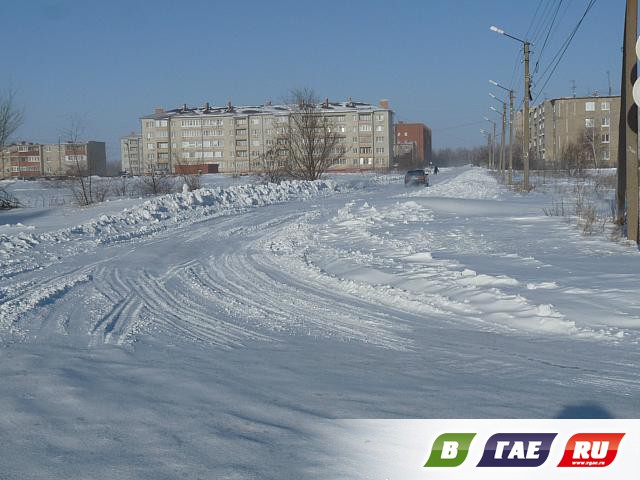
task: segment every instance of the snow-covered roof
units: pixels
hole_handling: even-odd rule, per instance
[[[169,117],[213,116],[246,115],[282,115],[287,114],[294,110],[294,106],[285,104],[273,105],[260,105],[238,106],[233,105],[219,106],[211,106],[208,104],[198,107],[190,107],[185,104],[182,107],[169,110],[165,110],[141,117],[143,119],[165,119]],[[353,101],[337,102],[326,102],[318,103],[318,108],[326,112],[346,113],[353,112],[389,111],[390,109],[362,102]]]

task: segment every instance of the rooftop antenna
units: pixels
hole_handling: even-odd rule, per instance
[[[575,98],[576,98],[576,81],[574,80],[572,80],[572,97]]]
[[[610,72],[608,69],[606,72],[608,80],[608,95],[611,96],[612,94],[612,90],[611,81]]]

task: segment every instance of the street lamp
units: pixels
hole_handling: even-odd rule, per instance
[[[488,93],[492,98],[502,104],[502,123],[501,140],[500,155],[499,168],[501,175],[505,176],[504,175],[506,169],[505,154],[505,147],[506,121],[506,117],[507,103],[497,97],[492,93]],[[491,107],[496,113],[499,113],[495,108]]]
[[[492,124],[493,128],[493,133],[494,134],[490,135],[491,141],[490,156],[489,165],[492,170],[494,167],[494,147],[496,131],[496,122],[492,120],[485,116],[484,119]]]
[[[512,183],[513,161],[513,150],[514,140],[513,136],[514,128],[514,94],[515,92],[511,89],[505,87],[493,80],[489,80],[490,84],[508,92],[509,94],[509,103],[510,107],[509,112],[509,166],[508,183],[511,184]]]
[[[531,80],[529,70],[529,64],[530,42],[508,34],[503,30],[495,26],[491,26],[490,30],[501,35],[503,35],[519,42],[523,45],[524,61],[524,78],[523,121],[524,139],[523,143],[524,169],[524,173],[523,186],[525,191],[529,191],[529,112],[530,86]]]
[[[487,147],[488,161],[490,167],[491,157],[491,134],[487,131],[483,129],[480,129],[480,133],[485,136],[486,136],[487,140]]]

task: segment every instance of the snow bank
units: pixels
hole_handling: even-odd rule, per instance
[[[240,211],[250,208],[294,200],[302,200],[321,195],[326,195],[339,190],[334,181],[286,181],[279,184],[246,184],[222,188],[218,187],[204,188],[191,192],[170,194],[150,199],[139,205],[116,214],[106,214],[82,224],[48,233],[38,234],[23,232],[13,235],[0,235],[0,255],[5,256],[18,252],[28,250],[44,242],[58,243],[68,241],[82,236],[93,238],[99,243],[110,243],[150,235],[177,223],[194,222],[206,217]]]

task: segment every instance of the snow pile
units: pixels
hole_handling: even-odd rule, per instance
[[[476,167],[468,170],[448,181],[436,184],[430,187],[426,188],[415,189],[405,194],[406,197],[441,197],[467,199],[498,199],[500,192],[500,188],[496,179],[489,175],[486,169]]]
[[[27,250],[43,242],[60,243],[83,235],[95,238],[98,243],[110,243],[145,236],[167,228],[171,225],[194,222],[206,217],[241,211],[248,208],[278,203],[293,200],[302,200],[321,195],[326,195],[339,190],[334,181],[286,181],[279,184],[246,184],[223,188],[218,187],[204,188],[191,192],[170,194],[151,199],[135,207],[116,214],[102,215],[98,218],[73,227],[39,235],[22,232],[16,235],[0,235],[0,255]]]

